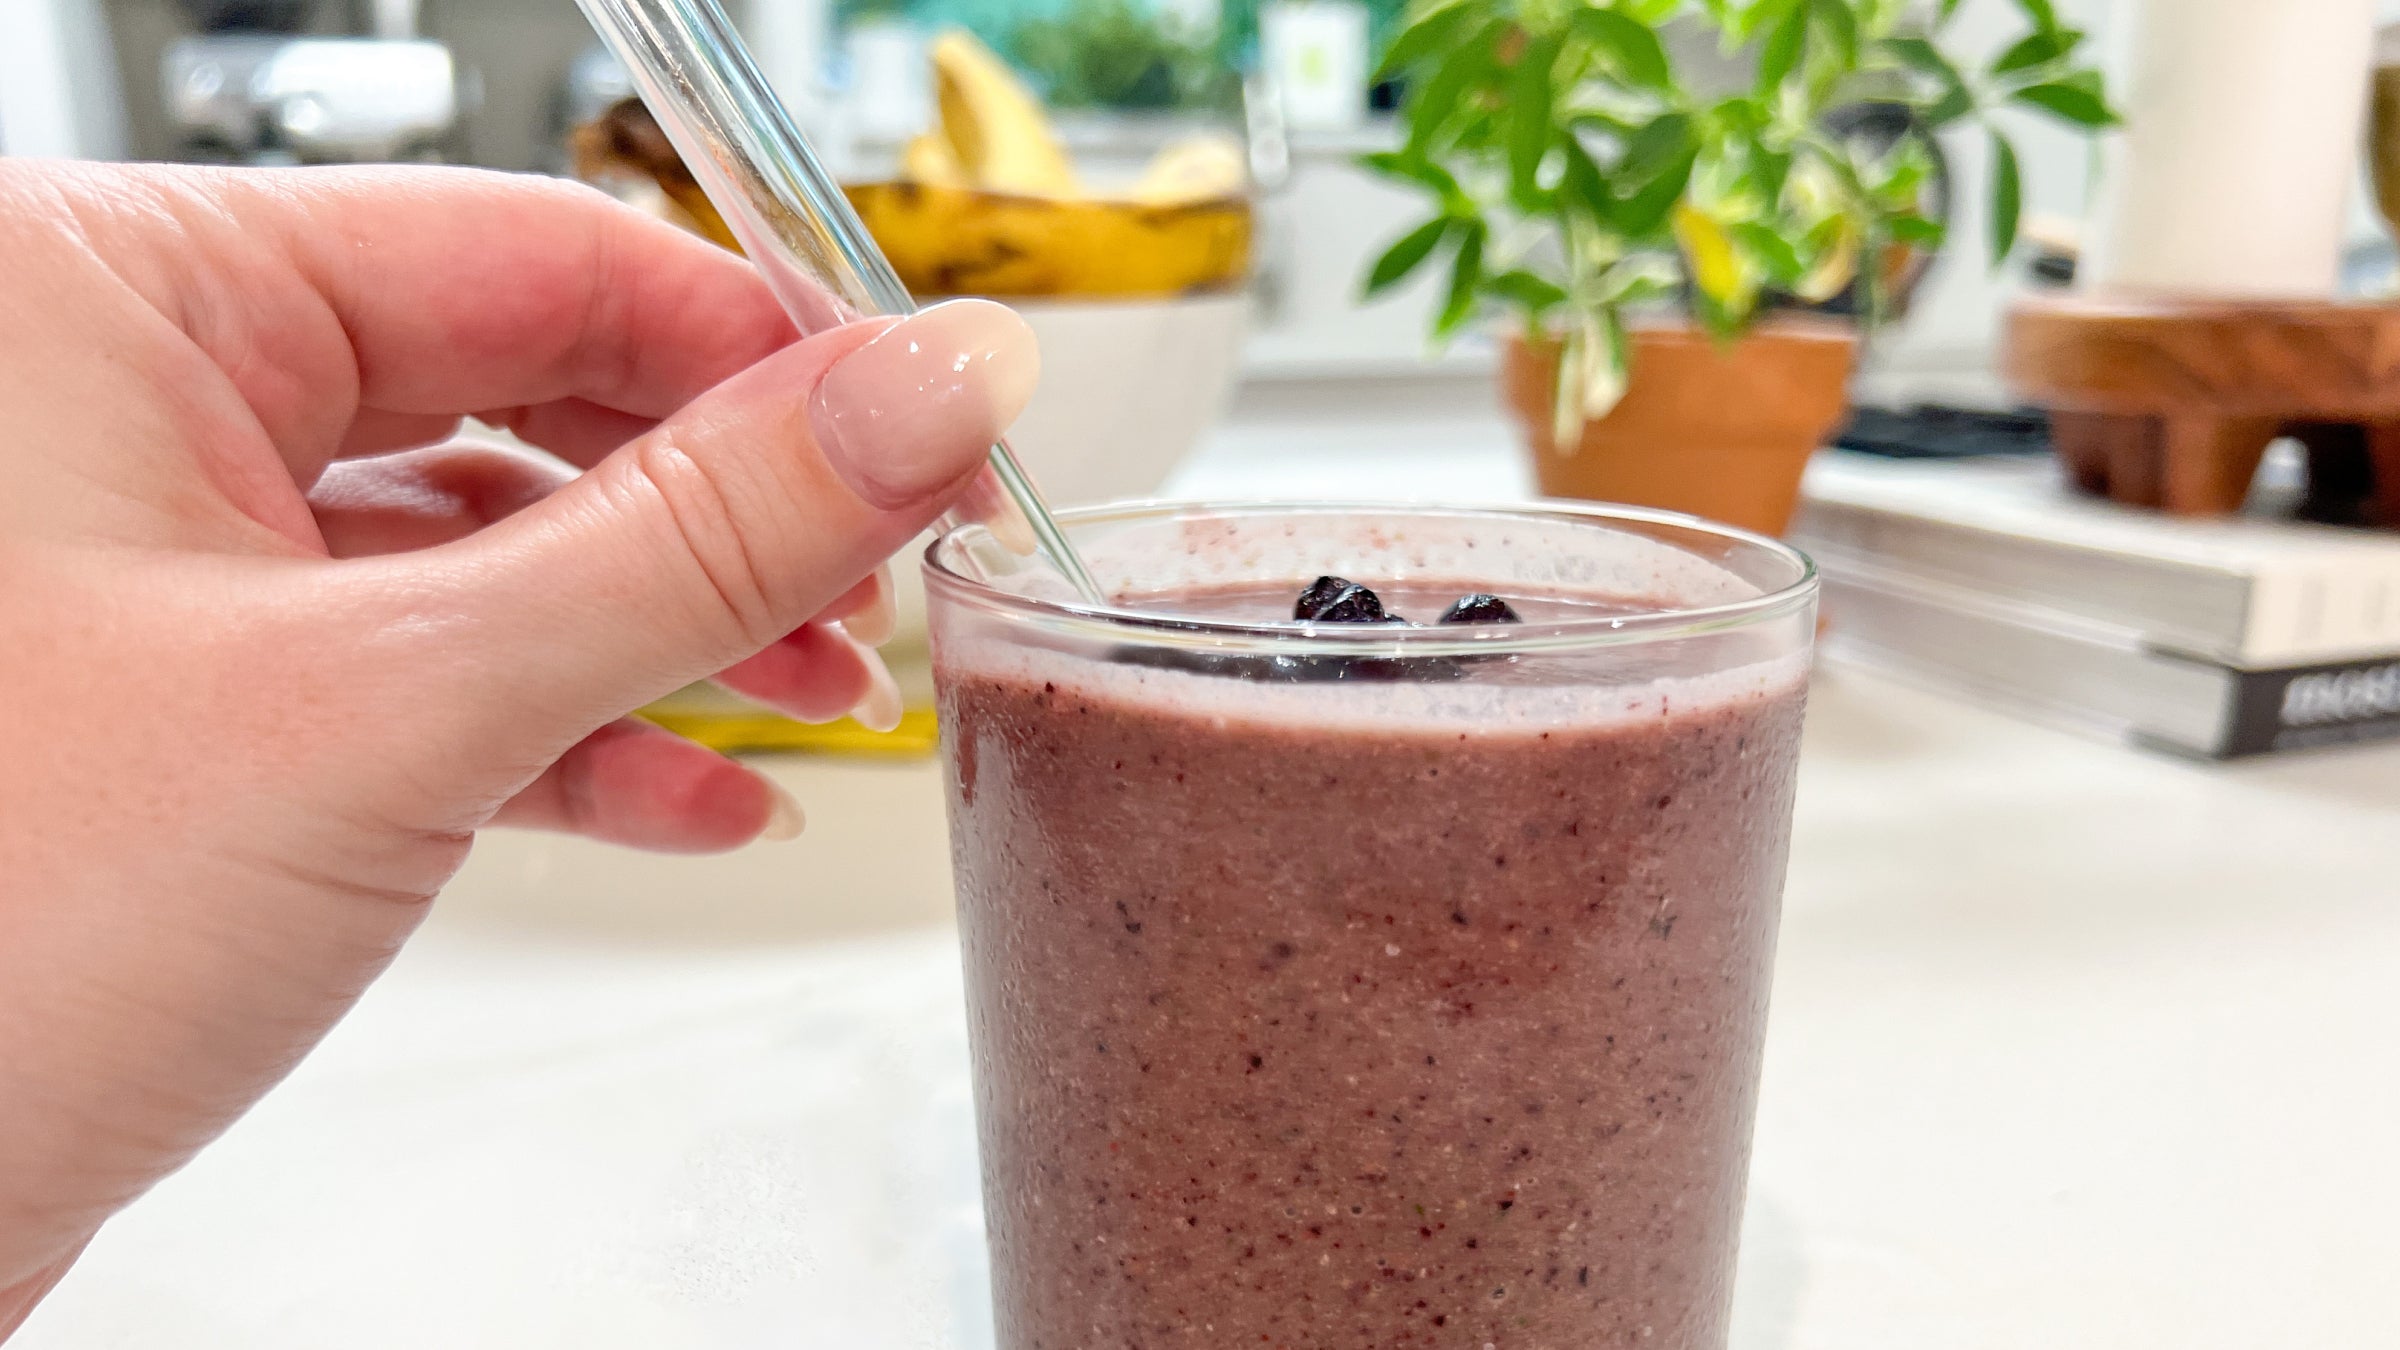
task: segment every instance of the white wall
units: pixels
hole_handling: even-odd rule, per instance
[[[1953,181],[1952,215],[1960,224],[1920,291],[1908,321],[1883,335],[1861,391],[1865,396],[1896,401],[1947,399],[2000,406],[2006,398],[1991,370],[1997,318],[2015,281],[1989,267],[1986,226],[1990,164],[1987,138],[1977,129],[1952,135],[1943,142]],[[1994,117],[2019,150],[2025,214],[2080,219],[2087,204],[2094,157],[2085,139],[2054,121],[2007,110]],[[1960,9],[1951,34],[1970,60],[1987,60],[2024,27],[2013,7],[1982,0]],[[2061,18],[2090,31],[2099,54],[2111,53],[2123,42],[2123,25],[2112,24],[2109,0],[2060,0]]]
[[[1988,194],[1988,150],[1980,131],[1946,141],[1955,183],[1954,216],[1965,223],[1928,279],[1908,323],[1886,334],[1861,384],[1862,396],[1885,401],[1950,400],[2001,407],[2009,400],[1992,370],[1999,312],[2016,282],[1989,269],[1982,230]],[[2080,221],[2089,202],[2094,157],[2080,137],[2051,121],[2022,113],[2004,113],[1998,119],[2018,146],[2023,173],[2025,212]],[[2061,16],[2093,33],[2098,55],[2120,82],[2131,28],[2116,11],[2130,8],[2107,0],[2059,0]],[[1954,33],[1971,52],[1985,56],[2019,24],[2011,6],[1980,0],[1961,9]],[[2352,196],[2352,237],[2362,243],[2384,232],[2362,185]],[[2378,0],[2380,22],[2400,22],[2400,0]],[[2258,0],[2260,4],[2303,3],[2308,0]]]
[[[124,153],[124,127],[115,62],[99,0],[0,0],[0,154],[117,158]]]

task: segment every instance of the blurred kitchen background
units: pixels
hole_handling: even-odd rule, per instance
[[[1825,566],[1833,652],[2106,736],[2210,757],[2400,730],[2400,388],[2383,372],[2393,267],[2373,163],[2400,163],[2400,49],[2376,45],[2400,0],[2340,0],[2293,12],[2247,0],[1786,4],[1713,10],[1627,0],[1656,25],[1675,78],[1695,93],[1741,88],[1774,44],[1773,16],[1817,59],[1865,26],[1918,84],[1901,100],[1828,109],[1846,136],[1918,137],[1906,155],[1855,161],[1911,185],[1908,200],[1848,218],[1699,219],[1728,208],[1695,180],[1670,221],[1626,234],[1682,278],[1656,304],[1547,324],[1566,352],[1528,347],[1504,318],[1549,281],[1508,277],[1467,296],[1444,259],[1456,258],[1463,231],[1436,232],[1429,264],[1368,296],[1362,284],[1384,251],[1425,222],[1427,191],[1410,174],[1470,172],[1476,148],[1436,145],[1433,170],[1363,162],[1407,143],[1408,81],[1441,67],[1430,53],[1378,72],[1408,22],[1403,0],[729,0],[769,79],[919,295],[988,294],[1020,307],[1042,336],[1046,384],[1015,443],[1054,501],[1271,490],[1503,500],[1534,493],[1634,501],[1736,520],[1808,547]],[[0,146],[9,152],[210,163],[445,162],[578,176],[731,246],[628,84],[569,0],[12,0],[0,10]],[[925,754],[933,743],[922,668],[910,667],[911,720],[894,741],[750,716],[694,690],[692,707],[661,706],[675,726],[730,749],[821,748]],[[1677,284],[1708,290],[1707,249],[1728,262],[1725,295],[1680,297],[1681,313],[1759,310],[1769,317],[1740,350],[1674,345]],[[1897,252],[1884,284],[1891,322],[1862,334],[1857,232],[1862,223]],[[2308,704],[2307,678],[2352,690],[2322,706],[2349,714],[2297,729],[2260,710]],[[1942,80],[1967,71],[1975,117],[1930,113]],[[1737,469],[1667,453],[1710,446],[1789,462]],[[1638,195],[1640,165],[1612,161],[1610,191]],[[2294,371],[2371,370],[2318,389]],[[1987,253],[1985,221],[2017,245],[2003,263]],[[2228,324],[2210,306],[2280,304]]]
[[[1426,194],[1361,159],[1403,144],[1407,87],[1375,72],[1408,17],[1402,0],[729,0],[760,64],[919,294],[988,293],[1021,307],[1044,340],[1046,385],[1013,439],[1060,504],[1160,493],[1603,497],[1692,510],[1794,537],[1826,566],[1834,654],[2134,744],[2212,756],[2398,730],[2400,562],[2379,522],[2400,499],[2400,432],[2385,450],[2355,388],[2267,414],[2240,401],[2287,383],[2269,360],[2211,373],[2219,418],[2170,427],[2191,391],[2129,395],[2124,334],[2042,303],[2076,278],[2180,305],[2268,296],[2305,307],[2387,294],[2393,253],[2367,170],[2392,126],[2372,34],[2400,0],[2336,0],[2299,25],[2250,0],[2074,0],[1881,7],[1939,37],[1933,70],[1974,72],[1990,107],[1934,136],[1921,213],[1960,227],[1902,256],[1889,324],[1864,339],[1842,318],[1808,397],[1782,394],[1806,348],[1675,377],[1737,420],[1679,405],[1655,338],[1635,342],[1627,400],[1562,451],[1544,409],[1565,407],[1603,329],[1573,358],[1525,351],[1506,322],[1465,322],[1447,343],[1428,341],[1454,291],[1440,257],[1368,300],[1361,284],[1378,255],[1424,219]],[[437,161],[579,176],[731,244],[570,0],[10,0],[0,11],[0,147],[11,153],[243,163]],[[923,671],[902,652],[912,714],[894,737],[793,727],[697,689],[658,716],[723,748],[927,753],[934,735]],[[1714,26],[1687,15],[1659,27],[1678,78],[1697,89],[1740,86],[1769,34],[1731,52]],[[1763,437],[1780,418],[1788,462],[1745,496],[1722,487],[1754,470],[1669,462],[1659,446]],[[2340,734],[2269,715],[2311,676],[2353,688]],[[2256,353],[2257,330],[2143,337],[2176,365],[2192,341]],[[2020,242],[2005,264],[1991,263],[1980,226],[2004,205]],[[1752,266],[1817,238],[1782,219],[1737,226],[1773,235]],[[1698,247],[1678,216],[1665,255],[1698,278]],[[2370,413],[2400,417],[2400,391],[2376,388]],[[2011,305],[2022,313],[2019,361],[2007,352]],[[2138,102],[2124,131],[2089,133]]]
[[[1416,215],[1410,198],[1353,166],[1355,155],[1393,141],[1388,94],[1366,86],[1366,71],[1399,15],[1400,0],[1360,4],[1190,0],[730,0],[762,66],[821,145],[859,171],[886,164],[933,113],[923,45],[941,27],[958,23],[1032,71],[1059,111],[1077,155],[1136,162],[1197,122],[1241,129],[1244,77],[1278,74],[1262,51],[1261,28],[1305,28],[1292,45],[1311,54],[1362,44],[1345,66],[1312,77],[1347,82],[1327,97],[1307,89],[1283,133],[1289,177],[1265,186],[1254,287],[1259,315],[1239,367],[1246,390],[1337,378],[1422,383],[1426,376],[1423,314],[1438,287],[1430,277],[1374,306],[1354,303],[1363,265]],[[563,171],[567,128],[624,90],[572,3],[561,0],[12,0],[0,12],[0,143],[11,153],[159,159],[426,158],[520,170]],[[1878,342],[1860,387],[1875,401],[1944,400],[1991,408],[2008,403],[1993,372],[1998,311],[2013,275],[1988,269],[1973,248],[1954,248],[1937,268],[1904,325]],[[2011,112],[2032,216],[2079,220],[2094,177],[2090,150],[2071,130]],[[2062,18],[2093,33],[2103,64],[2122,66],[2128,29],[2107,0],[2062,0]],[[1979,218],[1985,175],[1981,140],[1962,136],[1949,148],[1960,217]],[[2005,7],[1966,6],[1953,37],[1959,50],[1987,54],[2013,32]],[[273,55],[288,35],[377,35],[382,45]],[[1493,357],[1472,339],[1438,369],[1474,386]],[[2354,216],[2354,242],[2371,255],[2383,238],[2362,194]]]

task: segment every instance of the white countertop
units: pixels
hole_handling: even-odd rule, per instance
[[[2140,755],[1837,669],[1814,688],[1738,1298],[1737,1350],[2190,1350],[2400,1346],[2400,746],[2211,767]],[[315,1057],[217,1146],[114,1223],[15,1343],[33,1350],[834,1347],[985,1350],[963,1028],[934,767],[787,760],[776,769],[812,812],[806,839],[705,861],[650,858],[548,837],[496,834],[485,841],[417,941]],[[1430,494],[1521,482],[1491,434],[1459,426],[1453,453],[1317,427],[1308,464],[1268,473],[1272,435],[1235,426],[1178,486],[1193,493],[1338,491],[1365,471]]]

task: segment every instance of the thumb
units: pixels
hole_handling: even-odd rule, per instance
[[[529,729],[563,744],[624,712],[736,663],[800,626],[926,527],[985,464],[987,450],[1026,404],[1039,371],[1033,335],[1012,311],[987,301],[952,301],[903,319],[857,323],[803,340],[726,381],[539,504],[453,545],[474,637],[460,651],[477,692],[452,706],[481,707],[492,722],[476,730],[520,738]]]

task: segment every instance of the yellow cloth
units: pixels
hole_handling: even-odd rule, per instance
[[[877,733],[848,718],[830,724],[808,725],[765,711],[741,711],[679,707],[667,702],[641,711],[640,717],[721,753],[817,753],[888,759],[922,759],[935,753],[938,742],[936,714],[930,706],[906,709],[899,726],[891,732]]]

